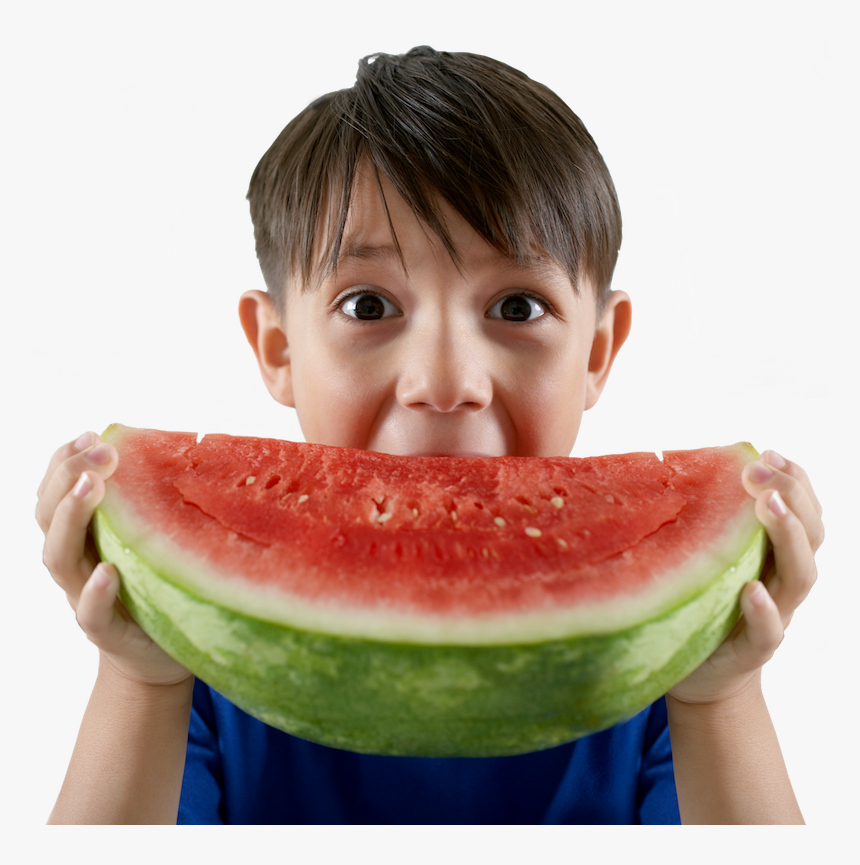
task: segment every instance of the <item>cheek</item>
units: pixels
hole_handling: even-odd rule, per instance
[[[587,358],[580,357],[581,353],[568,352],[562,357],[556,357],[531,378],[531,382],[518,389],[518,424],[523,438],[529,442],[528,446],[537,456],[568,456],[573,448],[577,436],[585,406],[587,388]]]
[[[294,390],[296,398],[296,408],[304,435],[308,441],[340,447],[365,447],[368,431],[377,413],[381,398],[382,382],[380,377],[374,374],[373,364],[358,359],[356,355],[336,346],[330,347],[316,343],[316,350],[300,352],[293,362]]]
[[[588,357],[584,349],[562,346],[559,350],[547,352],[541,356],[533,357],[531,363],[521,365],[517,372],[519,389],[523,393],[530,394],[535,401],[546,406],[554,405],[558,408],[576,406],[580,411],[584,405],[587,382]]]

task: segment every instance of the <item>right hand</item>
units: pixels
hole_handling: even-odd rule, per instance
[[[120,580],[115,566],[99,561],[97,552],[88,539],[87,527],[105,492],[105,482],[116,469],[118,458],[115,448],[101,441],[96,433],[88,432],[75,441],[62,446],[53,456],[37,494],[36,519],[45,536],[43,561],[58,585],[64,590],[80,626],[87,636],[100,650],[100,661],[107,663],[111,672],[144,685],[169,685],[181,682],[191,677],[191,673],[170,657],[141,630],[118,599]]]

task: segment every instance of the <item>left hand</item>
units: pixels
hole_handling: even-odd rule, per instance
[[[775,652],[795,611],[813,586],[817,575],[814,555],[824,538],[821,507],[804,470],[772,451],[764,451],[758,460],[745,466],[742,476],[743,485],[755,500],[755,512],[769,535],[773,548],[760,580],[744,586],[740,599],[742,618],[731,634],[707,660],[689,676],[669,691],[669,695],[682,702],[700,704],[717,703],[734,696],[759,681],[759,671]]]

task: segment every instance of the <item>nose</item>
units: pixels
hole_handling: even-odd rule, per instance
[[[401,405],[411,409],[429,409],[446,413],[459,410],[478,411],[490,405],[493,393],[492,379],[489,373],[489,364],[481,349],[476,335],[468,333],[468,329],[437,321],[434,325],[423,329],[416,328],[410,340],[404,345],[403,359],[397,390],[397,398]]]

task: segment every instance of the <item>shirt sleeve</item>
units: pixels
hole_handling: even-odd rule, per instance
[[[209,689],[201,681],[195,680],[185,765],[180,799],[178,824],[223,824],[223,774],[215,714]]]
[[[681,823],[678,805],[665,699],[663,697],[652,705],[646,730],[639,782],[639,797],[638,815],[640,824],[677,825]]]

